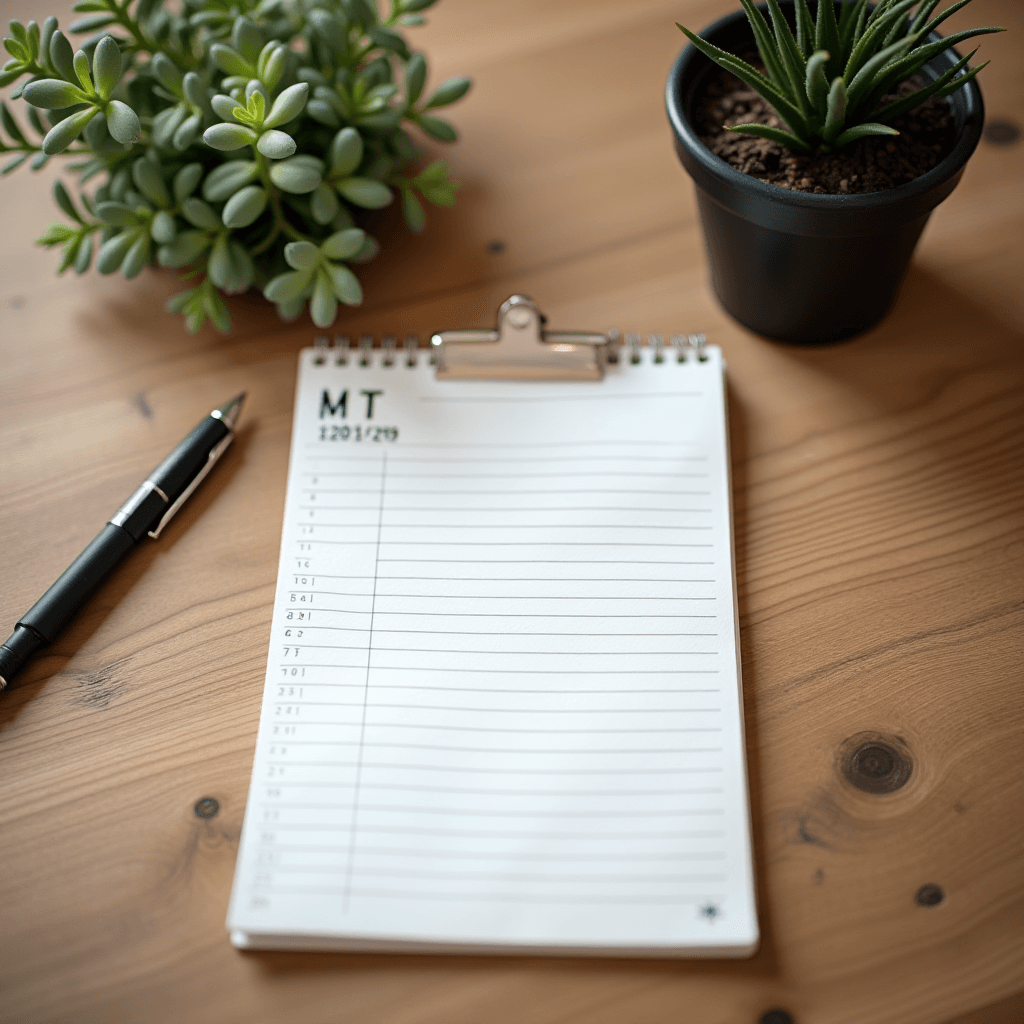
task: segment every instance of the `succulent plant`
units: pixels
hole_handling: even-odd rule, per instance
[[[419,25],[435,0],[392,0],[386,16],[374,0],[190,0],[172,6],[161,0],[79,0],[74,10],[85,15],[68,32],[92,34],[76,52],[52,16],[42,26],[12,21],[4,44],[11,58],[0,71],[0,87],[18,83],[10,98],[25,100],[28,130],[0,102],[0,152],[13,155],[0,173],[7,174],[28,160],[36,171],[57,154],[71,155],[80,186],[95,178],[100,184],[75,202],[64,183],[54,183],[54,200],[71,221],[48,226],[39,243],[63,249],[60,269],[84,273],[94,260],[99,273],[135,277],[147,264],[183,269],[194,282],[168,302],[195,332],[208,320],[228,331],[231,320],[222,296],[259,286],[285,319],[294,319],[309,304],[314,323],[324,328],[334,321],[339,304],[359,304],[363,291],[349,265],[373,259],[380,246],[365,230],[366,214],[400,197],[405,221],[417,233],[426,226],[422,200],[449,207],[459,187],[440,160],[410,174],[423,155],[403,123],[442,143],[456,141],[456,130],[433,112],[463,97],[471,83],[467,78],[452,78],[426,96],[427,60],[410,49],[400,29]]]
[[[971,0],[960,0],[933,18],[939,0],[923,0],[915,13],[919,0],[881,0],[873,7],[865,0],[842,0],[838,16],[833,0],[818,0],[815,19],[811,15],[808,0],[793,0],[794,33],[777,0],[766,0],[771,26],[753,0],[741,0],[765,71],[713,45],[678,24],[695,47],[724,68],[732,72],[769,102],[791,131],[760,124],[726,126],[732,131],[771,139],[805,153],[817,145],[826,153],[865,136],[900,134],[887,124],[934,95],[945,96],[961,88],[988,63],[965,71],[976,49],[922,88],[879,107],[879,101],[945,49],[967,38],[1004,30],[987,27],[962,31],[934,42],[927,42],[928,34]]]

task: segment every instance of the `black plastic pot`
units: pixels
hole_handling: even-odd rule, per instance
[[[936,167],[906,184],[880,192],[852,195],[820,195],[789,191],[738,171],[710,151],[696,135],[688,113],[705,77],[719,67],[688,43],[673,66],[667,82],[666,103],[679,159],[694,180],[714,289],[725,311],[750,330],[772,339],[802,345],[836,342],[863,333],[879,322],[890,309],[917,242],[933,208],[952,192],[979,140],[983,125],[983,101],[975,79],[949,97],[957,131],[956,147]],[[710,25],[699,35],[733,54],[754,49],[746,15],[740,10]],[[959,56],[949,48],[922,70],[933,78],[956,62]]]

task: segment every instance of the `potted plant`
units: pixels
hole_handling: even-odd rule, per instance
[[[401,198],[405,220],[414,232],[424,228],[422,199],[447,207],[459,189],[440,160],[410,174],[422,153],[402,125],[410,124],[437,141],[454,142],[457,132],[433,111],[459,99],[471,85],[467,78],[452,79],[425,95],[427,64],[422,54],[411,52],[400,29],[424,23],[423,13],[437,0],[392,0],[385,16],[375,0],[270,0],[233,6],[217,0],[79,0],[74,9],[84,15],[68,31],[91,35],[76,52],[52,16],[42,24],[12,22],[4,44],[11,58],[0,71],[0,86],[18,83],[11,97],[25,99],[28,132],[0,102],[0,153],[11,154],[4,175],[28,160],[38,170],[55,154],[73,155],[80,185],[96,178],[100,185],[76,202],[58,180],[53,197],[71,222],[49,226],[39,243],[63,249],[60,269],[85,273],[94,259],[100,273],[135,277],[146,264],[185,269],[194,284],[168,302],[195,332],[208,319],[225,331],[231,322],[221,295],[259,286],[285,319],[296,318],[309,302],[312,319],[321,328],[333,323],[339,304],[359,304],[363,291],[350,265],[372,259],[380,246],[366,231],[367,214]]]
[[[819,0],[814,18],[807,0],[791,2],[742,0],[743,9],[716,22],[697,35],[679,25],[691,41],[673,65],[667,84],[666,104],[679,158],[694,180],[714,289],[725,310],[747,328],[770,338],[801,345],[835,342],[867,331],[887,313],[931,210],[953,191],[981,135],[984,108],[973,70],[951,45],[963,39],[1003,29],[989,27],[964,31],[944,39],[934,30],[947,17],[970,1],[962,0],[936,16],[937,0],[906,0],[881,0],[875,7],[862,0]],[[910,180],[873,191],[850,189],[850,177],[880,149],[894,151],[899,122],[933,97],[946,97],[952,118],[951,146],[934,157],[935,165]],[[745,99],[759,101],[759,116],[749,123],[725,125],[727,132],[760,145],[765,160],[806,174],[781,186],[768,179],[763,160],[748,174],[713,153],[701,137],[695,112],[719,65],[748,86]],[[830,190],[812,176],[827,165],[834,181],[845,160],[853,169]],[[735,54],[750,54],[763,71]],[[738,103],[741,110],[758,104]]]

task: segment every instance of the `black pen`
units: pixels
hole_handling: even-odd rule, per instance
[[[234,427],[245,397],[244,393],[211,413],[172,452],[121,507],[95,538],[34,606],[18,622],[11,637],[0,647],[0,690],[4,689],[32,655],[53,642],[115,568],[146,535],[155,539],[211,469],[234,437]]]

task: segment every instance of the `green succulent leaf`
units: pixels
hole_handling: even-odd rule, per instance
[[[263,122],[264,128],[273,128],[291,121],[301,113],[306,103],[309,92],[309,83],[301,82],[284,89],[275,100]]]
[[[148,159],[142,158],[132,164],[132,175],[134,183],[144,197],[156,206],[163,208],[169,206],[171,201],[170,196],[160,171],[155,163]]]
[[[292,271],[277,275],[269,281],[264,290],[263,294],[269,301],[280,303],[292,301],[302,296],[311,283],[314,273],[313,269]]]
[[[221,164],[208,173],[203,183],[202,192],[203,198],[209,202],[223,202],[240,189],[258,177],[258,165],[253,161],[235,160]]]
[[[122,64],[121,52],[117,44],[111,36],[104,36],[98,43],[94,52],[92,70],[95,87],[101,99],[108,99],[121,78]]]
[[[70,43],[58,28],[53,33],[50,40],[50,62],[56,72],[68,82],[77,81],[77,77],[74,66],[74,51]]]
[[[42,143],[43,154],[51,155],[63,152],[74,142],[92,119],[98,113],[93,107],[76,113],[54,125],[47,134]]]
[[[234,98],[221,94],[217,94],[211,98],[210,103],[216,114],[226,122],[238,121],[237,114],[244,113],[244,107],[237,102]]]
[[[838,148],[858,139],[868,136],[879,135],[898,136],[899,132],[886,125],[868,122],[857,125],[841,133],[835,141],[835,147]]]
[[[337,183],[337,189],[344,198],[356,205],[366,208],[381,208],[390,204],[393,199],[392,192],[384,183],[374,179],[359,177],[348,177]]]
[[[210,205],[201,199],[189,195],[180,202],[181,213],[190,224],[197,228],[213,231],[218,230],[222,223],[221,219]]]
[[[215,43],[210,50],[210,55],[219,69],[227,75],[237,76],[249,79],[256,77],[255,67],[243,58],[236,50],[229,46],[221,43]]]
[[[244,292],[252,283],[254,275],[254,268],[251,260],[245,250],[238,242],[230,240],[227,235],[222,235],[215,242],[211,251],[207,266],[207,270],[210,280],[219,288],[229,294]]]
[[[801,152],[809,152],[810,148],[807,143],[790,133],[780,129],[757,123],[750,123],[733,126],[727,126],[728,131],[769,139]]]
[[[104,275],[111,274],[120,268],[127,254],[138,238],[138,230],[126,230],[106,240],[101,246],[97,259],[96,265],[98,272]]]
[[[412,55],[406,66],[405,74],[406,102],[411,106],[416,103],[422,94],[426,82],[427,64],[422,54],[417,53]]]
[[[367,237],[363,230],[356,228],[351,228],[336,232],[324,241],[321,247],[322,252],[329,260],[344,260],[350,258],[360,251]]]
[[[74,204],[69,193],[63,183],[58,180],[54,182],[52,191],[55,200],[64,213],[82,225],[84,221]]]
[[[110,100],[105,111],[108,130],[111,136],[117,141],[123,144],[131,144],[140,140],[142,132],[138,116],[133,109],[123,102],[116,100]]]
[[[339,201],[336,193],[327,183],[322,183],[311,193],[310,204],[311,215],[317,223],[323,225],[331,224],[339,212]]]
[[[830,56],[828,51],[820,50],[814,52],[807,62],[806,79],[806,94],[811,107],[815,111],[826,110],[829,90],[829,85],[825,71]]]
[[[422,205],[412,189],[403,189],[402,196],[403,214],[407,225],[413,232],[420,233],[425,229],[426,223],[425,214]]]
[[[271,167],[269,173],[272,183],[283,191],[293,194],[304,194],[312,191],[321,183],[323,174],[323,163],[315,158],[303,155],[280,161]]]
[[[176,64],[164,53],[158,52],[153,57],[150,62],[149,68],[159,83],[166,91],[179,98],[182,94],[182,84],[183,74]]]
[[[472,85],[471,79],[464,77],[458,77],[445,82],[432,94],[423,108],[428,109],[450,105],[463,97]]]
[[[210,237],[205,231],[197,230],[188,230],[178,234],[172,242],[160,247],[157,254],[157,259],[160,266],[171,268],[179,268],[187,266],[195,261],[210,246]]]
[[[296,241],[286,244],[284,251],[285,261],[296,270],[307,270],[316,266],[320,259],[320,251],[316,245],[307,241]]]
[[[292,156],[296,150],[296,144],[293,138],[285,132],[272,129],[261,134],[257,143],[257,148],[259,152],[270,159],[279,160]]]
[[[79,88],[71,83],[55,79],[43,79],[29,83],[24,90],[25,99],[34,106],[46,109],[61,109],[85,102],[89,97]]]
[[[268,201],[267,191],[261,186],[249,185],[235,193],[227,202],[222,213],[222,219],[225,226],[232,229],[246,227],[252,223],[263,213]]]
[[[75,236],[76,232],[74,228],[69,225],[63,224],[52,224],[47,227],[42,236],[36,240],[37,244],[48,247],[51,247],[62,244]]]
[[[184,166],[175,174],[172,185],[175,200],[180,203],[187,197],[192,195],[203,176],[203,166],[199,163],[191,163]]]
[[[347,127],[337,133],[332,142],[330,153],[330,172],[332,176],[348,176],[357,168],[363,158],[364,146],[361,136],[355,128]]]
[[[137,276],[149,260],[151,240],[149,233],[139,233],[122,261],[121,268],[122,275],[127,279]]]
[[[243,125],[224,122],[210,126],[203,134],[203,138],[208,146],[223,151],[233,151],[256,142],[258,137],[255,131]]]
[[[161,210],[155,216],[151,224],[150,233],[153,240],[159,244],[168,244],[174,240],[176,233],[176,224],[173,216],[165,210]]]
[[[422,115],[417,118],[417,123],[426,134],[439,141],[446,142],[453,142],[457,140],[458,134],[452,125],[442,119],[428,115]]]
[[[329,277],[333,294],[341,302],[347,305],[361,305],[363,297],[362,289],[357,277],[344,265],[329,263],[326,267],[326,271]]]

